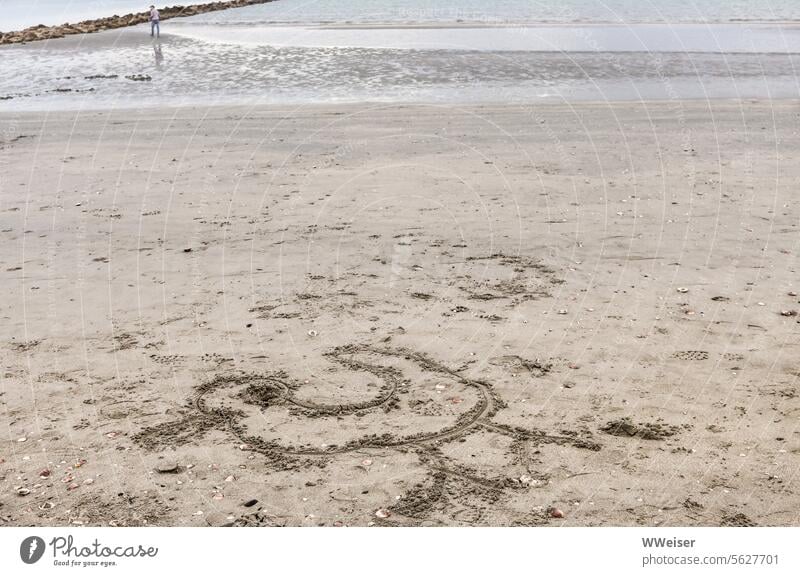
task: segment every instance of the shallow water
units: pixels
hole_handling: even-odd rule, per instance
[[[413,26],[402,22],[412,6],[424,4],[410,0],[369,3],[370,11],[359,12],[362,25],[339,21],[325,26],[323,19],[355,13],[354,4],[335,0],[308,2],[282,0],[271,4],[164,22],[162,39],[154,43],[143,26],[29,45],[0,47],[0,109],[92,108],[173,104],[291,103],[349,101],[521,102],[535,100],[601,100],[711,98],[797,98],[800,94],[797,67],[800,56],[800,26],[788,24],[548,24],[498,24],[513,12],[521,22],[530,18],[532,5],[554,10],[557,3],[504,1],[490,7],[494,18],[477,24],[440,20],[454,16],[435,12],[436,23],[422,24],[431,14],[419,11]],[[748,14],[752,17],[792,12],[784,2],[770,3],[770,10],[754,11],[757,2],[717,4],[716,17]],[[599,19],[595,4],[569,0],[559,3]],[[280,16],[295,23],[264,24]],[[479,3],[466,0],[456,5],[477,8]],[[666,7],[692,3],[667,1]],[[124,77],[146,75],[144,82]],[[702,4],[708,14],[715,3]],[[375,25],[396,14],[389,24]],[[607,8],[623,3],[605,2]]]
[[[800,53],[800,27],[789,26],[728,24],[706,25],[693,24],[661,25],[649,24],[627,25],[480,27],[458,26],[444,27],[390,26],[370,27],[336,26],[265,26],[200,25],[177,21],[171,28],[172,33],[198,40],[217,43],[285,47],[339,48],[344,47],[430,50],[516,51],[525,52],[705,52],[728,53]]]
[[[326,22],[435,22],[439,23],[472,22],[531,23],[536,22],[611,22],[622,23],[657,22],[664,23],[754,21],[800,21],[800,2],[794,0],[573,0],[450,0],[444,3],[428,0],[279,0],[270,3],[231,11],[210,13],[196,17],[197,22],[221,24],[242,23],[255,24],[274,23],[311,24]],[[10,31],[38,24],[58,24],[105,16],[146,10],[151,3],[133,0],[0,0],[0,30]]]
[[[582,22],[614,22],[618,23],[671,22],[783,21],[800,20],[800,3],[795,0],[512,0],[450,0],[446,2],[427,0],[280,0],[272,3],[249,7],[234,11],[210,13],[197,17],[198,21],[219,23],[278,23],[311,24],[323,22],[434,22],[438,23],[467,22],[491,22],[514,23],[549,22],[569,23]]]

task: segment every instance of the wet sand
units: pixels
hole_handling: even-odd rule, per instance
[[[796,72],[800,66],[800,36],[790,27],[753,25],[673,26],[635,25],[620,36],[619,27],[544,26],[535,33],[523,28],[453,28],[369,33],[359,29],[325,29],[247,25],[203,25],[191,18],[165,22],[160,39],[151,39],[146,25],[25,45],[0,46],[0,105],[10,112],[220,105],[265,106],[322,105],[365,102],[478,104],[492,102],[523,105],[530,102],[725,99],[797,99],[800,94]]]
[[[799,525],[800,400],[798,396],[797,195],[798,104],[718,101],[524,106],[341,105],[295,108],[187,108],[0,115],[0,268],[4,297],[0,304],[0,424],[0,523],[8,525],[709,525]]]

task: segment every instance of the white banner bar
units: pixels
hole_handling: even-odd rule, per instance
[[[800,574],[799,528],[640,528],[420,528],[414,529],[392,528],[145,528],[5,528],[0,531],[0,568],[3,574],[140,574],[148,572],[178,574],[193,570],[209,573],[287,574],[364,575],[404,574],[419,569],[425,574],[534,574],[538,573],[639,574]]]

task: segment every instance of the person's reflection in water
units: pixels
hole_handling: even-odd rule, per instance
[[[160,41],[157,41],[153,43],[155,62],[156,68],[160,70],[162,67],[164,58],[163,56],[162,49]]]

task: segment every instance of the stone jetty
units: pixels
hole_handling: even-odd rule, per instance
[[[48,26],[42,25],[33,26],[20,31],[0,32],[0,44],[17,44],[61,38],[69,35],[86,34],[131,26],[149,22],[149,12],[140,12],[121,16],[117,15],[79,22],[80,23]],[[171,18],[192,16],[204,13],[259,4],[263,4],[275,0],[231,0],[181,6],[175,6],[159,8],[160,18],[163,21]]]

